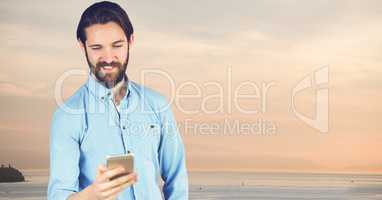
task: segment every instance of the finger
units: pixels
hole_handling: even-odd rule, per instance
[[[130,173],[130,174],[119,177],[113,180],[102,184],[100,187],[102,191],[106,191],[116,187],[118,187],[126,183],[131,182],[136,182],[136,173]]]
[[[121,177],[116,178],[111,181],[109,181],[105,183],[103,183],[100,187],[102,191],[105,191],[115,187],[117,187],[124,184],[128,182],[135,181],[136,181],[136,175],[135,173],[131,173],[131,174],[121,176]]]
[[[118,195],[113,195],[111,196],[104,200],[115,200],[117,196]]]
[[[98,166],[97,171],[97,175],[99,175],[107,171],[107,170],[106,166],[105,166],[101,164],[101,165]]]
[[[110,189],[104,192],[103,191],[103,195],[108,196],[115,196],[119,194],[121,192],[126,188],[130,186],[136,182],[135,179],[131,179],[130,181],[124,183]]]
[[[133,179],[131,180],[128,182],[127,182],[122,185],[121,186],[122,190],[123,189],[132,185],[136,183],[137,181],[137,179]]]
[[[123,173],[126,173],[125,169],[123,167],[119,167],[117,168],[113,168],[115,169],[108,170],[102,174],[101,175],[100,177],[101,181],[105,181],[109,180],[117,175],[119,175]]]

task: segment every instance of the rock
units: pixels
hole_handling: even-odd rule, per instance
[[[6,167],[3,165],[1,165],[0,172],[0,182],[21,182],[25,181],[25,177],[23,175],[18,169],[14,168],[10,165],[7,167]]]

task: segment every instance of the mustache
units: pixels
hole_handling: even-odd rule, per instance
[[[97,69],[98,68],[106,66],[119,67],[119,68],[122,67],[122,63],[114,61],[110,62],[110,63],[103,61],[102,62],[98,62],[96,65]]]

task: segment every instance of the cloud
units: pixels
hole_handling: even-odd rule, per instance
[[[23,97],[42,98],[47,97],[47,96],[44,90],[46,89],[46,86],[44,84],[36,85],[35,85],[31,87],[27,87],[20,85],[7,82],[0,82],[0,95],[3,96]],[[42,89],[44,93],[41,92]]]
[[[25,134],[42,132],[47,131],[42,128],[33,126],[33,124],[27,124],[20,122],[18,123],[12,123],[4,124],[0,124],[0,134],[8,133],[15,134]],[[23,124],[23,126],[20,126],[20,124]]]
[[[227,67],[231,65],[233,82],[246,80],[258,82],[275,80],[277,84],[270,92],[270,118],[280,121],[280,134],[271,138],[254,137],[228,138],[184,137],[191,160],[187,163],[207,163],[218,163],[225,159],[227,154],[233,159],[237,153],[246,157],[236,161],[245,165],[246,158],[259,159],[259,162],[252,161],[251,167],[260,166],[263,161],[272,166],[282,165],[290,163],[315,167],[310,161],[338,160],[343,163],[357,155],[350,147],[357,139],[349,140],[346,134],[364,133],[364,141],[358,145],[360,153],[358,157],[365,157],[365,164],[378,158],[377,154],[366,159],[368,153],[378,152],[372,149],[365,151],[365,146],[377,147],[380,143],[373,143],[372,131],[378,132],[380,124],[367,129],[371,122],[378,121],[381,81],[380,59],[381,45],[381,1],[373,0],[360,2],[356,0],[342,1],[299,1],[291,0],[275,1],[261,0],[257,1],[245,0],[237,2],[215,0],[175,1],[129,1],[119,0],[120,4],[127,9],[136,31],[136,42],[128,69],[132,78],[138,77],[139,71],[145,67],[161,68],[169,72],[178,84],[187,80],[195,81],[199,86],[210,80],[221,82],[227,88]],[[17,1],[5,0],[0,2],[0,32],[2,33],[0,54],[3,64],[0,68],[0,92],[2,107],[0,131],[8,133],[3,141],[10,159],[25,160],[17,146],[13,147],[19,138],[17,133],[31,130],[42,133],[48,131],[49,117],[55,105],[52,97],[43,99],[53,94],[55,81],[65,69],[80,68],[86,70],[87,66],[75,40],[75,29],[82,11],[94,1]],[[316,68],[326,64],[330,64],[331,76],[330,85],[334,102],[330,103],[335,123],[333,135],[338,135],[337,141],[344,141],[343,146],[348,146],[347,151],[332,153],[336,146],[335,140],[322,137],[308,136],[310,129],[302,128],[285,113],[288,107],[289,92],[296,82]],[[255,116],[227,114],[219,116],[201,115],[197,117],[204,122],[228,117],[252,120]],[[38,140],[27,148],[47,152],[39,146],[44,140]],[[81,83],[68,81],[65,86],[72,88],[79,87]],[[33,130],[37,123],[43,130]],[[360,107],[360,102],[366,102],[368,106]],[[13,121],[24,125],[12,124],[4,124]],[[152,87],[156,89],[162,89],[157,84]],[[15,157],[10,155],[16,152],[20,154]],[[26,140],[35,137],[27,135]],[[262,153],[272,151],[267,156]],[[24,166],[34,162],[29,160]],[[305,106],[311,105],[305,100]]]

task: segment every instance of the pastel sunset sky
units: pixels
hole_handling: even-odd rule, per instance
[[[382,2],[377,0],[335,0],[298,1],[294,0],[252,0],[230,1],[226,0],[160,1],[121,1],[117,2],[126,9],[135,28],[135,43],[132,48],[127,72],[130,79],[157,90],[170,100],[186,147],[188,169],[193,170],[283,171],[310,171],[382,173],[382,107],[380,103],[382,99]],[[86,74],[88,68],[85,58],[76,41],[75,32],[81,13],[95,1],[43,1],[1,0],[0,5],[0,55],[2,63],[0,70],[0,163],[9,163],[20,168],[49,168],[49,133],[51,116],[57,105],[55,98],[57,80],[71,70],[77,70]],[[316,89],[310,88],[293,95],[293,88],[306,77],[322,67],[329,70],[328,83],[323,87],[329,90],[328,133],[322,133],[297,117],[291,110],[291,97],[295,98],[295,109],[312,119],[316,115]],[[259,125],[259,121],[265,121],[274,127],[272,134],[251,131],[223,130],[224,123],[232,124]],[[62,88],[64,99],[74,93],[86,80],[86,75],[69,76],[58,88]],[[242,109],[259,111],[256,113],[245,113]],[[161,73],[146,73],[158,69]]]

